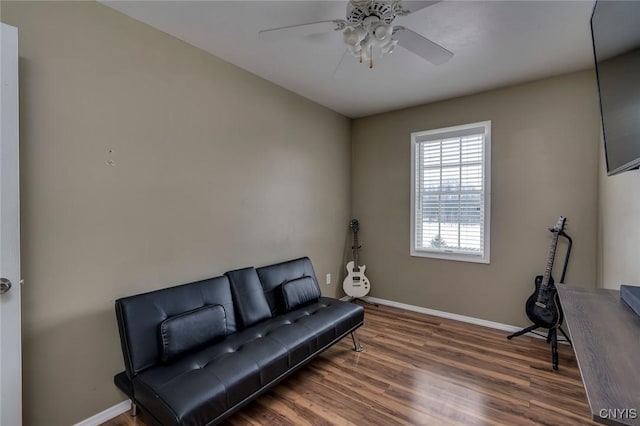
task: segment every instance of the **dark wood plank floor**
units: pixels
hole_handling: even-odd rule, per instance
[[[361,354],[351,351],[351,338],[346,338],[254,402],[228,419],[225,425],[533,425],[596,425],[590,419],[590,412],[573,351],[568,345],[560,345],[560,371],[551,370],[550,346],[542,339],[520,337],[510,341],[506,339],[506,332],[383,306],[379,308],[367,307],[365,325],[358,331],[365,349]],[[145,425],[143,418],[126,413],[104,424],[110,426]]]

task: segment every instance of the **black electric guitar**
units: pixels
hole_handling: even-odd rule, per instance
[[[552,240],[548,256],[544,275],[540,275],[535,278],[535,291],[527,300],[525,308],[527,316],[537,326],[549,329],[555,328],[561,324],[563,319],[563,313],[558,299],[557,290],[551,275],[554,262],[559,235],[563,232],[565,226],[566,218],[560,216],[555,226],[550,230],[553,234]]]

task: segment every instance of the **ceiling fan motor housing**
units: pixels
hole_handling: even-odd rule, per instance
[[[385,23],[390,24],[397,16],[406,14],[399,1],[367,0],[351,0],[347,5],[347,10],[346,21],[351,24],[361,24],[367,17],[374,16]]]

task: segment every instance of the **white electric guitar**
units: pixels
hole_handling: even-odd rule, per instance
[[[347,263],[346,267],[348,274],[343,283],[343,291],[349,296],[353,298],[360,298],[366,296],[370,290],[370,285],[369,281],[364,274],[367,266],[358,266],[358,249],[360,248],[358,244],[358,239],[359,223],[357,219],[350,220],[350,227],[353,233],[353,244],[352,248],[354,260]]]

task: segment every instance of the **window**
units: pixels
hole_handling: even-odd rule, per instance
[[[490,161],[491,121],[414,133],[411,134],[412,167],[411,220],[411,239],[410,255],[416,256],[484,263],[489,263],[490,211]]]

